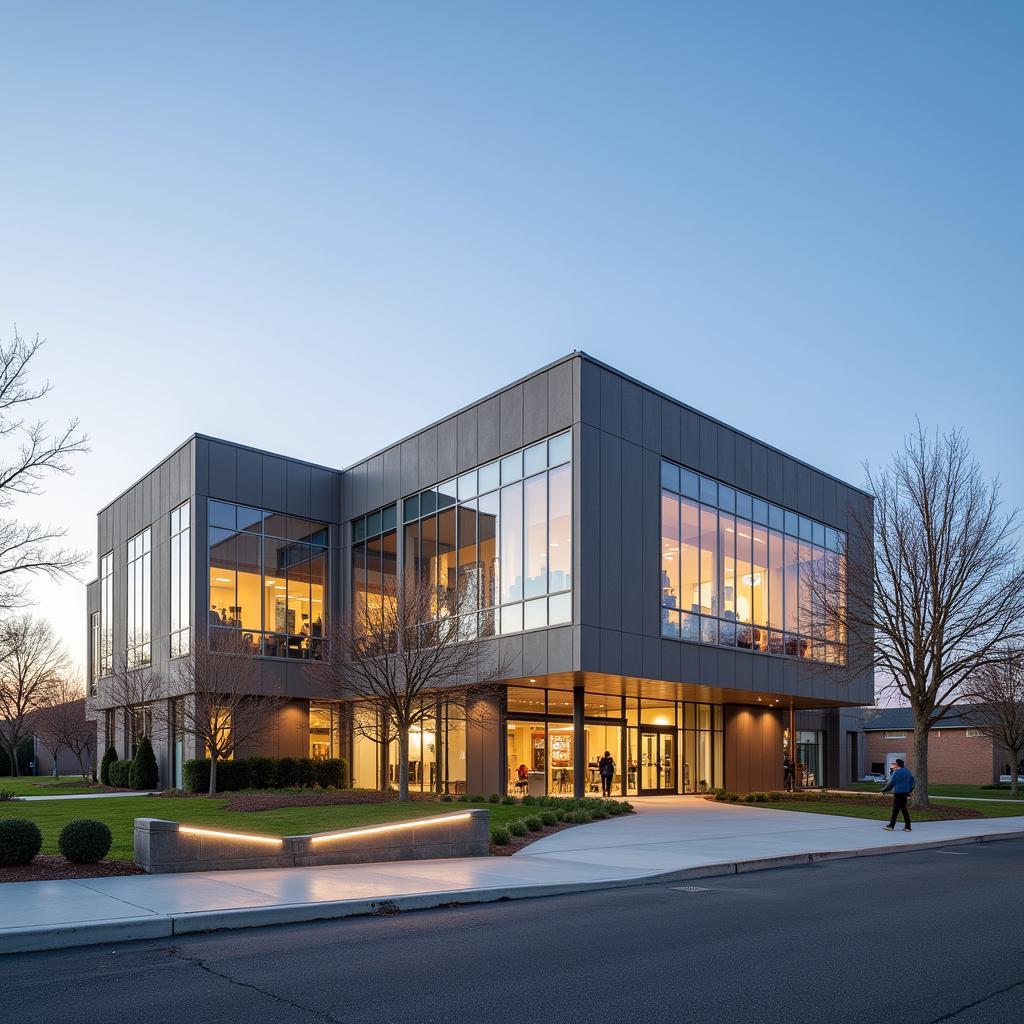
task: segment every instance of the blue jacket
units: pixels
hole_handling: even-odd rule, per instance
[[[910,771],[905,768],[898,768],[892,774],[887,785],[883,788],[882,793],[891,792],[895,794],[908,794],[913,791],[915,783],[914,777]]]

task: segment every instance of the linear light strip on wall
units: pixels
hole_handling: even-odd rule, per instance
[[[282,845],[284,839],[221,831],[179,825],[178,831],[181,833],[237,840],[272,845]]]
[[[411,828],[415,828],[468,819],[471,817],[470,813],[464,812],[418,821],[401,823],[311,836],[311,842],[315,843],[335,839],[344,839]]]

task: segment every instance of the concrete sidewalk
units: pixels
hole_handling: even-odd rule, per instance
[[[24,802],[84,799],[88,800],[129,797],[152,796],[160,794],[156,791],[129,791],[94,793],[34,796],[20,796],[16,802]]]
[[[323,867],[232,871],[4,884],[0,886],[0,952],[17,952],[175,935],[209,930],[336,918],[391,909],[421,909],[454,903],[530,897],[702,877],[812,863],[819,860],[897,852],[965,842],[1024,837],[1024,817],[921,823],[911,834],[885,832],[877,821],[713,803],[700,799],[671,797],[634,801],[638,813],[570,829],[538,841],[516,856],[419,861]]]

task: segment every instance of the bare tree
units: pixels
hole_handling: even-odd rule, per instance
[[[1018,796],[1018,776],[1024,751],[1024,649],[1017,649],[1004,661],[984,666],[967,684],[965,696],[977,703],[969,715],[970,724],[1008,751],[1010,759],[1011,795]]]
[[[9,752],[13,774],[18,775],[16,750],[20,742],[32,733],[34,714],[50,702],[52,692],[69,671],[69,658],[61,640],[57,638],[48,622],[28,615],[21,615],[0,623],[0,741]]]
[[[507,676],[510,665],[499,658],[496,644],[479,635],[475,603],[460,616],[459,607],[440,600],[437,587],[408,573],[400,580],[387,581],[379,594],[353,610],[351,617],[336,624],[329,632],[327,648],[312,669],[327,694],[375,710],[378,722],[398,739],[398,785],[400,801],[409,798],[409,744],[411,730],[436,715],[439,702],[462,709],[462,715],[473,715],[473,708],[486,703],[476,698],[493,689],[497,681]],[[387,787],[387,775],[382,771],[382,786]]]
[[[202,645],[195,645],[186,656],[176,661],[172,679],[175,693],[185,695],[181,703],[181,726],[203,744],[210,758],[209,796],[215,795],[217,790],[217,762],[232,758],[241,747],[257,739],[276,721],[277,713],[286,700],[283,696],[260,694],[259,665],[254,655],[251,643],[240,633],[224,630],[213,651]]]
[[[95,726],[85,718],[85,690],[77,677],[67,676],[57,679],[49,693],[46,704],[33,716],[33,728],[39,740],[51,754],[56,765],[60,751],[67,750],[76,758],[83,778],[90,774],[95,743]]]
[[[41,481],[48,476],[70,473],[70,457],[88,451],[86,436],[80,432],[78,420],[72,420],[62,429],[51,434],[44,420],[27,421],[21,414],[51,391],[49,382],[35,385],[29,382],[30,365],[43,343],[38,336],[32,341],[23,340],[15,330],[12,341],[0,343],[0,441],[7,442],[8,450],[0,453],[0,510],[8,510],[23,497],[41,494]],[[0,610],[8,610],[25,605],[30,577],[40,575],[56,578],[72,575],[85,561],[84,554],[65,545],[66,529],[36,522],[22,522],[14,518],[0,518]]]
[[[874,498],[873,520],[850,508],[848,548],[843,557],[825,562],[823,570],[809,584],[809,592],[827,620],[834,619],[850,637],[848,664],[836,670],[854,674],[875,669],[883,678],[881,692],[897,695],[911,707],[914,717],[914,807],[928,807],[928,742],[930,730],[943,719],[970,679],[1006,659],[1006,650],[1024,641],[1024,568],[1017,554],[1018,511],[1002,511],[999,481],[986,481],[962,431],[931,434],[919,426],[881,472],[866,471],[867,489]]]

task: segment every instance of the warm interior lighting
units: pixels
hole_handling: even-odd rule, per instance
[[[469,819],[472,815],[466,812],[411,822],[406,822],[360,829],[316,835],[310,838],[313,843],[335,839],[343,839],[366,835],[383,833],[408,828],[422,827],[436,824]]]
[[[199,835],[273,845],[281,845],[284,841],[280,838],[267,837],[222,831],[179,825],[179,833]]]
[[[663,716],[659,716],[654,720],[654,724],[659,725],[667,725],[671,724],[667,718]]]

